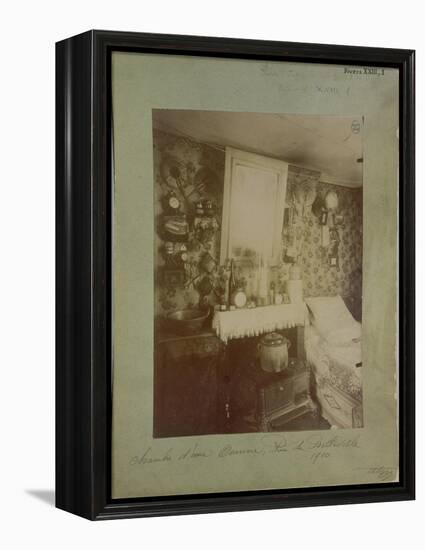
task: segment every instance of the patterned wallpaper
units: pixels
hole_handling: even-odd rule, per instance
[[[317,192],[324,197],[329,190],[336,191],[339,199],[338,215],[342,215],[342,224],[337,227],[340,241],[338,253],[339,259],[339,265],[331,268],[326,260],[326,255],[323,247],[319,246],[321,241],[321,228],[316,217],[311,217],[303,221],[304,240],[301,252],[301,258],[302,276],[304,284],[304,292],[306,296],[324,296],[338,294],[345,296],[361,297],[362,245],[362,191],[358,189],[350,189],[319,182]]]
[[[153,138],[154,150],[155,212],[158,226],[162,210],[161,200],[170,192],[174,192],[182,201],[182,210],[188,213],[200,198],[212,200],[216,206],[215,215],[206,227],[200,227],[195,231],[190,231],[188,242],[184,244],[187,249],[188,261],[184,264],[185,278],[184,285],[176,287],[165,282],[162,273],[164,266],[164,243],[157,230],[155,248],[156,281],[155,290],[155,311],[157,316],[176,310],[198,306],[201,295],[208,295],[208,303],[215,304],[220,296],[220,284],[224,285],[224,270],[218,265],[220,249],[220,228],[221,222],[225,156],[223,151],[174,135],[154,130]],[[212,270],[208,271],[200,267],[202,263],[215,264]],[[174,247],[178,248],[181,244],[176,243]]]
[[[170,284],[163,278],[165,241],[160,236],[160,231],[156,231],[156,273],[155,306],[156,315],[162,315],[177,309],[188,308],[198,305],[200,298],[212,305],[219,302],[224,291],[225,281],[224,267],[219,265],[220,235],[225,156],[224,151],[164,132],[154,130],[154,149],[155,209],[158,226],[162,215],[162,200],[171,191],[181,199],[183,212],[187,212],[190,229],[188,241],[183,245],[188,258],[184,265],[185,283],[177,286]],[[278,289],[288,279],[291,258],[287,253],[297,255],[306,296],[321,296],[339,294],[350,297],[358,309],[361,302],[362,230],[362,190],[342,187],[320,182],[320,173],[300,167],[289,166],[285,217],[282,242],[282,260],[279,265],[271,269],[270,278]],[[337,211],[341,222],[337,227],[339,241],[337,266],[329,266],[328,250],[321,246],[322,230],[318,219],[311,211],[313,199],[318,196],[323,198],[330,189],[338,194],[339,206]],[[194,206],[199,198],[212,200],[216,213],[209,219],[196,220]],[[255,269],[236,268],[236,277],[245,288],[249,288],[249,281],[255,274]],[[179,254],[182,243],[174,243],[175,253]],[[302,195],[304,203],[301,209],[299,200]]]

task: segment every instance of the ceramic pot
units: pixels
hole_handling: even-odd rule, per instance
[[[261,340],[258,345],[259,359],[262,370],[269,372],[279,372],[287,368],[288,364],[288,351],[291,344],[288,339],[277,333],[273,332],[265,335]]]

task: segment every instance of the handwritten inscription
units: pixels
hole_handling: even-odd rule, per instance
[[[304,455],[313,464],[330,458],[335,450],[342,449],[356,449],[360,447],[359,436],[348,438],[337,435],[332,436],[314,435],[289,441],[284,435],[268,434],[263,436],[256,446],[239,446],[235,444],[227,444],[214,449],[210,447],[196,443],[183,450],[176,451],[173,447],[169,447],[166,451],[154,452],[153,448],[149,447],[139,455],[131,456],[130,465],[135,466],[152,465],[176,461],[205,460],[211,458],[216,458],[226,460],[242,456],[255,457],[292,452]]]
[[[142,465],[158,463],[169,462],[173,460],[172,454],[174,449],[169,449],[163,454],[153,455],[152,447],[149,447],[142,455],[138,456],[133,456],[130,460],[130,465]]]
[[[370,67],[360,67],[356,68],[352,67],[344,67],[344,74],[356,75],[367,76],[382,76],[386,73],[385,72],[384,68]]]

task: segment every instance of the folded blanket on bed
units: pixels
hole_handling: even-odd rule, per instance
[[[320,297],[306,298],[305,301],[310,311],[313,318],[313,324],[320,334],[330,345],[346,347],[352,347],[352,345],[360,342],[361,338],[361,324],[354,319],[345,304],[340,295],[332,297]]]

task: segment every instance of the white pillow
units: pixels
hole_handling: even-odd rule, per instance
[[[340,295],[332,297],[325,297],[305,298],[306,303],[313,315],[313,323],[322,337],[326,339],[331,345],[350,345],[354,339],[361,339],[361,325],[352,316]]]

